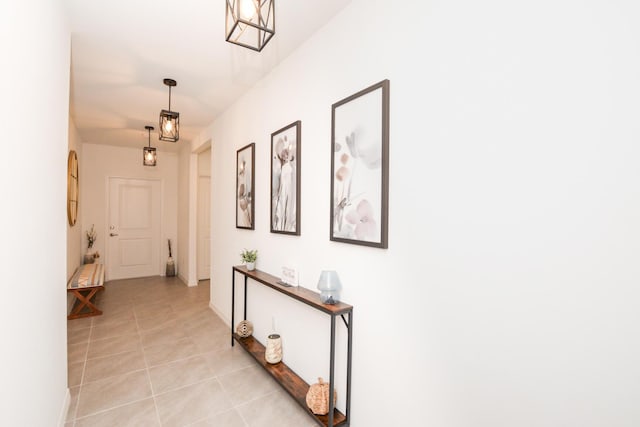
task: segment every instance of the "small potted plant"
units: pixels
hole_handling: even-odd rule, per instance
[[[257,259],[257,250],[250,250],[244,249],[241,253],[241,260],[246,264],[247,270],[252,271],[255,269],[255,263]]]

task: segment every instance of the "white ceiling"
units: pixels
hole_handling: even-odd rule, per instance
[[[72,34],[71,85],[71,114],[83,142],[133,147],[141,147],[147,144],[145,125],[155,126],[150,142],[161,151],[176,151],[195,137],[223,111],[343,8],[351,0],[275,0],[276,34],[260,53],[225,42],[225,0],[113,0],[105,2],[90,0],[65,0]],[[178,81],[171,94],[171,109],[180,113],[180,140],[176,143],[159,141],[157,135],[159,111],[168,108],[169,89],[163,83],[163,78],[172,78]]]

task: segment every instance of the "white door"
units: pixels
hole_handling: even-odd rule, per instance
[[[107,247],[107,276],[108,280],[150,276],[160,274],[160,211],[161,207],[160,194],[161,187],[160,181],[117,178],[109,178],[108,218],[109,232]]]
[[[210,279],[210,188],[210,177],[206,176],[200,176],[198,180],[197,219],[197,239],[198,243],[197,252],[198,276],[198,280]]]

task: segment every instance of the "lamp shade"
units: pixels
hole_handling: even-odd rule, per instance
[[[275,0],[227,0],[226,5],[226,41],[239,45],[252,50],[260,52],[275,34]]]
[[[151,126],[145,126],[145,128],[148,132],[148,146],[143,148],[143,166],[156,166],[157,154],[155,147],[151,147],[150,142],[150,133],[154,128]]]
[[[343,287],[336,271],[330,270],[322,270],[317,286],[320,291],[320,298],[323,303],[328,304],[335,304],[339,301],[340,295],[340,291]]]
[[[166,78],[162,81],[169,87],[169,106],[167,110],[161,110],[159,118],[159,139],[163,141],[173,142],[177,142],[179,138],[179,113],[177,112],[171,111],[171,88],[176,86],[178,84],[175,80]]]
[[[163,141],[177,142],[179,138],[179,113],[163,109],[160,114],[159,124],[160,132],[159,139]]]
[[[156,148],[154,147],[144,147],[143,150],[143,165],[146,166],[156,166],[157,159]]]

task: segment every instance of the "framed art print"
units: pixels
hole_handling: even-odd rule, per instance
[[[330,223],[330,240],[335,241],[382,248],[388,248],[388,184],[389,130],[389,80],[383,80],[332,105],[331,184]]]
[[[237,150],[236,179],[236,228],[249,229],[254,230],[254,183],[255,142]]]
[[[301,140],[301,122],[297,121],[271,134],[271,211],[270,220],[272,233],[300,235],[300,192]]]

